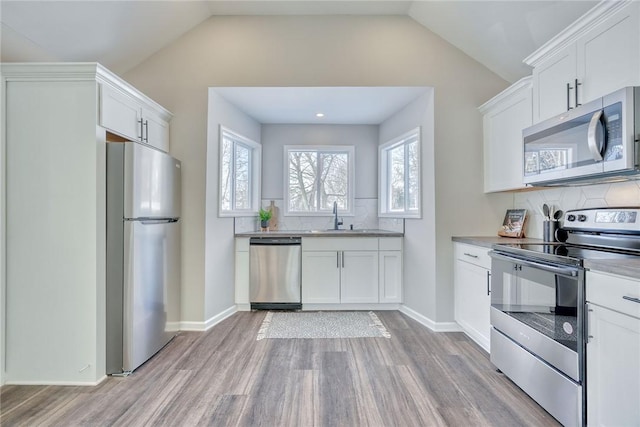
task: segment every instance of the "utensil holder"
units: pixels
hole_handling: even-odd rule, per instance
[[[556,242],[555,233],[559,226],[559,221],[555,221],[545,220],[543,223],[543,242]]]

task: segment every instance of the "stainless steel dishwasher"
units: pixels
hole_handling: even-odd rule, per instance
[[[287,237],[259,237],[250,239],[250,297],[251,309],[275,309],[290,310],[301,309],[301,238]]]

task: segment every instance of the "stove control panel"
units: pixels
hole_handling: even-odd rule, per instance
[[[594,209],[585,209],[568,211],[565,217],[564,224],[564,228],[568,229],[614,231],[640,233],[640,208],[596,208]]]

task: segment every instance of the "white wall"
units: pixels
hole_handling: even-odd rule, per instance
[[[235,306],[234,295],[234,233],[233,218],[224,218],[218,217],[219,177],[219,129],[221,125],[260,144],[261,136],[261,128],[260,124],[228,102],[213,89],[209,89],[206,166],[205,257],[205,282],[203,299],[204,303],[204,320],[206,321]],[[198,322],[193,318],[187,320],[183,317],[185,321]],[[190,297],[183,293],[182,299]]]
[[[491,200],[502,198],[482,194],[482,138],[481,117],[476,107],[508,86],[506,82],[466,55],[406,16],[228,16],[211,18],[151,57],[123,77],[175,114],[171,124],[171,153],[183,161],[183,315],[185,319],[204,321],[205,311],[202,299],[217,297],[205,293],[205,194],[207,146],[207,88],[218,86],[426,86],[435,88],[435,130],[434,143],[436,224],[435,231],[420,231],[436,234],[438,289],[451,288],[452,251],[451,236],[463,234],[494,234],[513,198],[509,197],[507,205],[495,206]],[[440,322],[453,319],[452,306],[446,290],[442,305],[434,312],[430,307],[439,302],[418,302],[425,314]],[[231,277],[234,267],[213,259],[221,277]],[[217,238],[223,247],[231,247],[230,230]],[[416,246],[416,254],[426,249]]]
[[[283,150],[285,145],[350,145],[355,146],[355,171],[356,175],[355,198],[377,198],[377,156],[378,126],[372,125],[316,125],[312,124],[294,125],[282,125],[264,124],[262,128],[263,160],[262,179],[263,199],[283,199],[284,173],[284,157]]]
[[[430,319],[435,321],[436,289],[438,285],[436,278],[437,261],[435,200],[436,189],[435,184],[434,129],[434,90],[431,89],[380,125],[379,143],[383,144],[417,127],[421,127],[421,191],[422,219],[405,219],[404,258],[404,305],[416,312]],[[440,286],[449,287],[445,282]]]

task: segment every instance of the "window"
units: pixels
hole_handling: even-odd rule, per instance
[[[420,129],[417,128],[380,146],[379,151],[379,198],[380,216],[388,217],[421,218],[420,163]]]
[[[252,216],[258,212],[260,197],[260,180],[261,146],[255,142],[221,126],[220,131],[220,183],[219,216]]]
[[[335,201],[340,215],[348,215],[353,214],[354,158],[354,146],[285,146],[285,163],[288,167],[288,171],[285,175],[285,203],[286,209],[285,214],[294,215],[323,215],[332,213]]]

